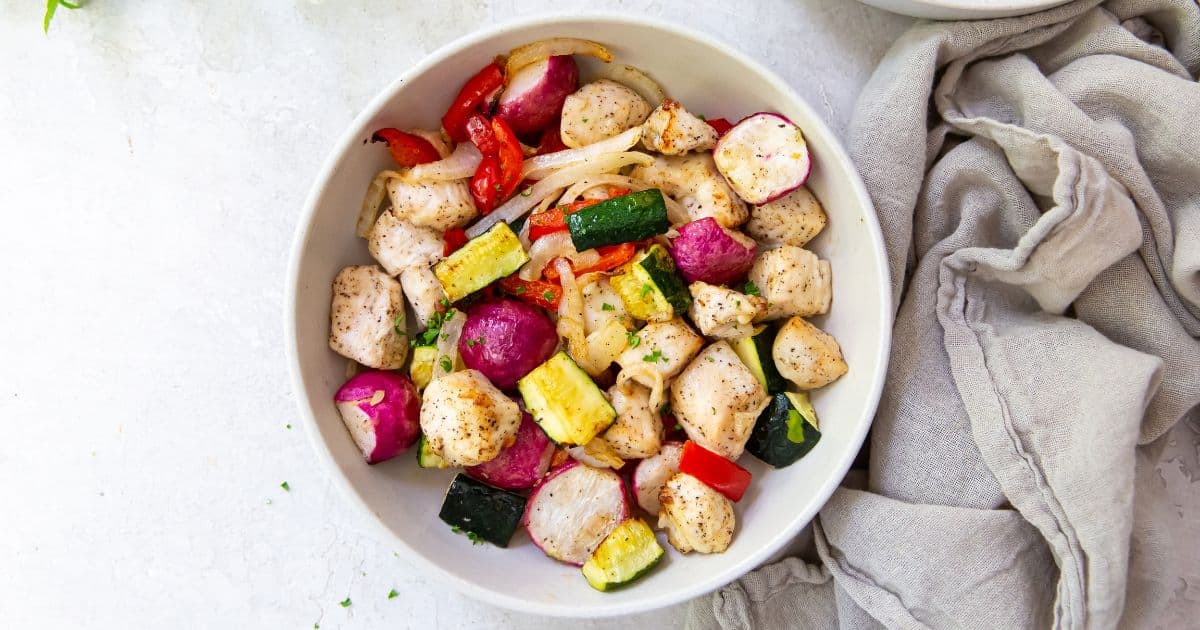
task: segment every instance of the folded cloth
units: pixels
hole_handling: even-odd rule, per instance
[[[837,490],[813,524],[819,565],[792,558],[759,570],[690,607],[690,628],[1019,628],[1194,627],[1200,614],[1200,543],[1196,539],[1200,486],[1173,498],[1156,468],[1168,439],[1194,440],[1200,392],[1200,125],[1200,8],[1194,0],[1081,0],[1030,16],[986,21],[918,24],[895,43],[863,91],[851,126],[850,149],[876,206],[887,242],[897,314],[887,386],[872,430],[867,488]]]

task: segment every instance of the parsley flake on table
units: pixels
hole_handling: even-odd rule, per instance
[[[289,482],[285,481],[280,484],[281,488],[286,491],[290,492],[290,487]]]
[[[48,33],[48,29],[57,9],[60,5],[69,9],[78,9],[82,6],[65,0],[47,0],[47,7],[44,15],[43,26],[44,33]]]
[[[397,597],[398,593],[395,589],[391,589],[387,595],[387,599],[392,599]]]
[[[348,608],[352,603],[351,599],[352,598],[348,597],[340,602],[339,601],[339,605],[344,608]]]

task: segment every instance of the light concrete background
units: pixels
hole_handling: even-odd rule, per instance
[[[418,573],[359,518],[319,468],[296,418],[282,342],[283,277],[292,233],[313,176],[337,137],[369,98],[411,64],[445,43],[488,24],[537,11],[617,10],[658,16],[706,31],[747,52],[784,76],[841,131],[863,80],[908,20],[843,0],[603,2],[598,0],[434,2],[301,1],[239,2],[93,2],[79,11],[59,10],[48,37],[41,34],[42,1],[0,0],[0,373],[0,628],[379,628],[667,628],[679,625],[683,607],[627,619],[571,623],[511,613],[471,600]]]

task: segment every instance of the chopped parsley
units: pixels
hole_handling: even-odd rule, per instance
[[[285,481],[280,484],[281,488],[286,491],[290,492],[290,487],[288,482],[286,481]]]
[[[392,599],[397,597],[398,593],[395,589],[391,589],[387,595],[387,599]]]
[[[475,339],[471,339],[467,340],[466,344],[469,348],[473,347],[477,345],[485,345],[485,340],[483,336],[478,337],[480,338]]]
[[[494,183],[494,190],[498,192],[502,190],[502,187],[500,183],[496,183],[495,185]]]
[[[586,123],[588,122],[588,118],[584,117],[586,118],[582,118],[581,121],[582,123]]]
[[[697,114],[696,117],[703,121],[707,121],[706,116],[703,114]]]
[[[652,363],[656,363],[660,361],[665,363],[669,361],[668,357],[664,357],[659,349],[655,349],[654,351],[649,354],[643,356],[643,361]]]
[[[715,362],[715,360],[713,357],[709,356],[707,356],[706,359],[709,362]]]
[[[761,293],[759,289],[754,282],[748,280],[745,284],[743,289],[743,293],[752,296],[761,297]]]
[[[415,336],[411,341],[412,347],[435,345],[438,338],[441,333],[441,329],[443,324],[453,318],[454,311],[447,310],[446,312],[435,312],[430,319],[428,324],[426,330]],[[449,306],[448,300],[443,300],[444,306]]]
[[[65,0],[48,0],[46,11],[44,15],[43,26],[44,33],[48,33],[48,29],[57,9],[60,5],[69,9],[78,9],[81,5]]]
[[[393,320],[393,327],[395,331],[398,335],[403,337],[407,335],[405,328],[405,318],[402,313]]]
[[[520,295],[525,293],[527,289],[524,285],[519,285],[514,288],[513,293],[516,295]]]
[[[344,608],[348,608],[352,603],[350,597],[348,597],[340,602],[339,601],[339,605]]]
[[[439,363],[440,367],[447,373],[452,372],[453,366],[448,356],[442,356]]]
[[[601,307],[603,311],[614,311],[616,308],[612,305],[608,303],[603,303]]]
[[[469,540],[475,545],[483,544],[485,541],[481,538],[473,531],[467,531],[466,534]]]
[[[626,335],[628,344],[631,348],[635,348],[639,346],[641,342],[641,340],[635,332],[627,332]]]
[[[641,298],[645,298],[650,292],[654,288],[649,284],[643,284],[640,294]]]
[[[541,295],[545,300],[549,301],[553,301],[555,297],[553,291],[547,290]]]
[[[285,424],[285,428],[289,430],[292,429],[292,425],[290,423],[286,423],[288,424]]]
[[[451,528],[452,532],[456,534],[459,534],[463,531],[460,526],[456,525],[452,525]]]

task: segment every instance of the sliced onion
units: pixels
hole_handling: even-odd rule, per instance
[[[601,186],[618,186],[635,190],[645,189],[645,184],[636,182],[630,177],[612,174],[588,177],[580,180],[565,191],[558,201],[559,205],[568,204],[578,200],[583,194],[592,189]]]
[[[436,131],[417,129],[412,129],[407,132],[425,139],[431,144],[443,159],[447,157],[451,154],[451,145],[447,138],[443,136],[441,131]]]
[[[562,294],[559,303],[557,329],[558,335],[566,340],[568,353],[583,370],[593,377],[599,374],[593,368],[587,348],[587,344],[584,330],[581,293],[570,264],[564,258],[555,259],[555,268],[559,272],[562,289]]]
[[[409,183],[418,183],[464,179],[472,177],[482,159],[482,155],[472,143],[464,142],[459,144],[449,156],[442,160],[414,166],[404,171],[401,175],[402,180]]]
[[[613,172],[632,164],[647,165],[653,162],[654,158],[648,154],[637,152],[626,152],[598,156],[571,167],[565,168],[542,180],[529,189],[529,194],[518,194],[470,227],[467,231],[468,237],[473,238],[481,235],[499,222],[510,222],[522,216],[547,198],[566,188],[579,179],[591,175]]]
[[[572,447],[567,450],[571,457],[583,464],[597,468],[605,468],[618,469],[623,466],[624,462],[608,442],[598,435],[585,445]]]
[[[565,232],[557,232],[545,236],[533,242],[528,251],[529,260],[519,271],[519,277],[528,281],[537,279],[541,276],[545,266],[557,257],[573,258],[577,253],[569,234]]]
[[[661,85],[637,67],[624,64],[608,64],[599,68],[592,79],[608,79],[622,84],[632,89],[645,99],[653,107],[658,106],[666,98],[666,94]]]
[[[386,184],[389,179],[401,177],[400,173],[390,170],[383,170],[378,173],[369,184],[356,224],[356,235],[362,238],[367,238],[371,229],[378,218],[379,214],[384,202],[387,198]]]
[[[525,160],[522,166],[522,177],[528,179],[541,180],[555,170],[583,162],[595,156],[624,152],[636,145],[641,138],[642,131],[640,126],[636,126],[616,136],[575,149],[568,149],[538,156]]]
[[[577,38],[550,38],[529,43],[510,50],[506,63],[505,72],[506,77],[512,77],[518,70],[538,61],[554,56],[579,54],[597,58],[607,63],[612,61],[613,56],[609,50],[599,43],[589,40]]]
[[[456,309],[450,309],[443,320],[437,342],[437,355],[433,368],[432,379],[436,379],[446,375],[458,369],[459,365],[458,356],[458,344],[466,318],[464,313]],[[451,371],[447,372],[442,366],[446,364],[451,365]]]
[[[628,331],[617,317],[606,321],[604,325],[590,333],[586,339],[591,365],[601,372],[613,363],[628,346]]]

